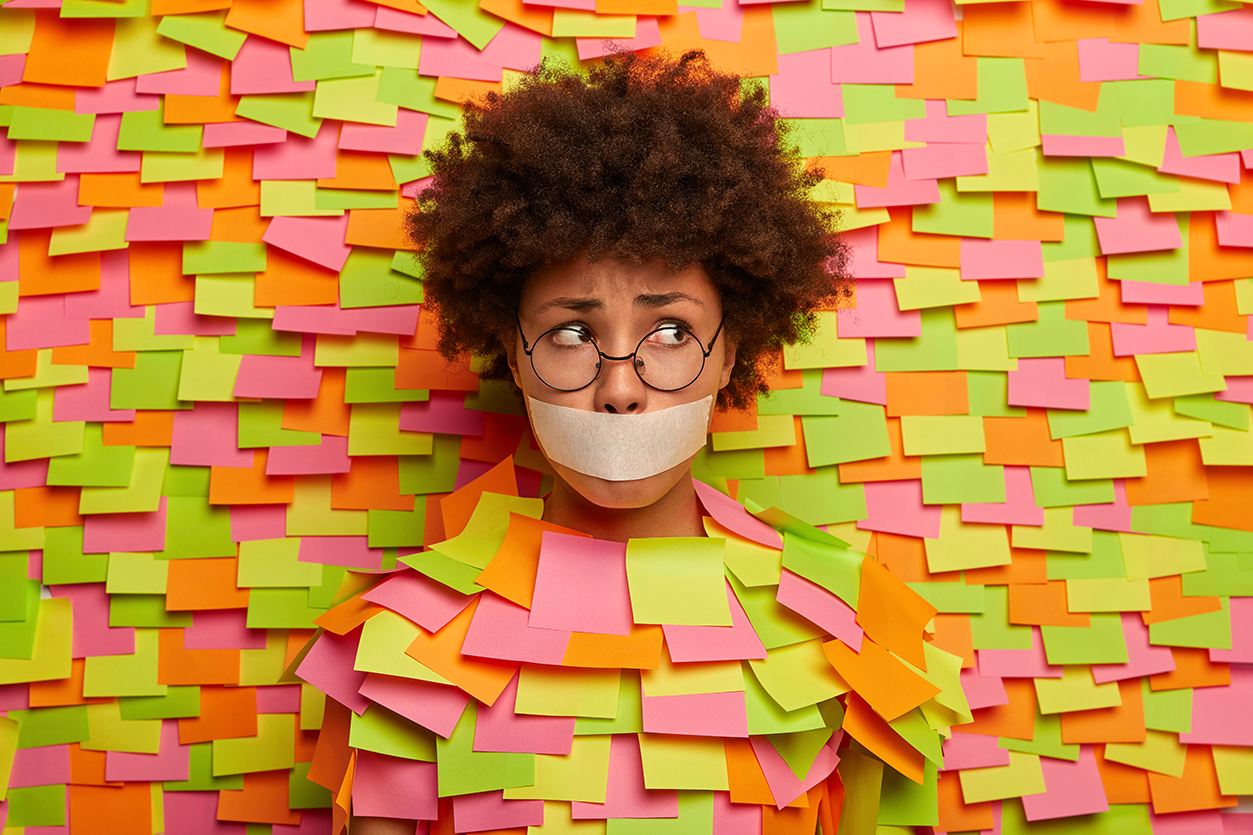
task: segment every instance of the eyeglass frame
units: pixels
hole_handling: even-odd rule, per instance
[[[632,368],[642,383],[653,390],[664,392],[674,392],[683,390],[695,383],[700,377],[716,342],[725,324],[725,312],[707,348],[701,347],[702,365],[691,381],[677,388],[665,389],[653,385],[644,379],[639,369],[642,363],[637,356],[640,349],[648,338],[654,334],[666,329],[679,330],[691,336],[699,346],[703,346],[701,340],[689,329],[673,323],[664,324],[655,328],[644,335],[631,353],[618,357],[609,355],[601,351],[593,335],[589,331],[586,335],[598,355],[595,375],[585,385],[571,389],[564,389],[554,386],[544,379],[534,364],[534,353],[540,341],[550,334],[563,330],[577,331],[576,326],[566,325],[556,326],[544,332],[528,347],[528,341],[523,332],[520,317],[515,313],[519,336],[522,341],[524,354],[529,358],[533,371],[538,379],[551,389],[565,393],[580,391],[590,386],[599,378],[603,365],[602,360],[623,361],[633,359]]]

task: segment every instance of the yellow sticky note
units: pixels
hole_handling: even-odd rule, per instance
[[[1199,541],[1155,535],[1146,535],[1131,533],[1119,533],[1118,536],[1128,579],[1133,580],[1156,578],[1197,571],[1204,571],[1206,567],[1203,543]]]
[[[344,510],[331,508],[332,489],[332,478],[328,475],[296,478],[293,501],[287,505],[286,518],[286,530],[289,536],[363,536],[367,534],[368,510]]]
[[[629,540],[625,560],[633,618],[636,624],[664,624],[698,626],[732,626],[723,570],[723,549],[725,540],[702,537],[656,537]]]
[[[204,400],[222,402],[234,401],[233,389],[243,358],[242,354],[223,354],[219,352],[219,341],[217,337],[195,337],[195,346],[193,350],[183,352],[177,398],[184,401],[197,401]]]
[[[133,655],[93,656],[85,660],[83,684],[83,695],[88,698],[118,696],[162,696],[166,694],[166,685],[158,683],[158,630],[138,628],[134,634],[135,650]]]
[[[752,587],[778,584],[782,569],[782,551],[741,538],[709,517],[703,519],[706,532],[709,537],[724,538],[725,542],[723,558],[725,564],[743,585]],[[841,536],[847,540],[848,536]]]
[[[395,366],[399,358],[399,347],[397,337],[393,335],[361,333],[354,336],[343,336],[319,334],[316,342],[314,362],[316,366],[370,367]]]
[[[1212,435],[1213,428],[1210,422],[1177,415],[1169,399],[1150,400],[1140,384],[1128,382],[1126,386],[1127,396],[1134,423],[1129,429],[1132,444],[1158,443],[1163,441],[1205,437]]]
[[[217,179],[222,177],[224,172],[224,148],[201,148],[192,153],[145,151],[141,157],[141,183],[170,182],[184,182],[205,179]]]
[[[968,524],[961,520],[960,507],[948,505],[941,509],[939,538],[923,539],[924,547],[929,571],[933,573],[948,571],[1010,564],[1012,560],[1009,542],[1003,525]]]
[[[1141,477],[1147,474],[1146,462],[1143,447],[1132,444],[1129,433],[1122,429],[1107,432],[1064,438],[1062,442],[1067,480],[1123,478]]]
[[[241,588],[252,587],[289,587],[322,585],[322,566],[316,563],[300,562],[298,558],[301,542],[297,536],[278,539],[256,540],[241,542],[239,548],[237,575],[237,586]]]
[[[13,760],[17,749],[17,743],[20,727],[16,721],[7,717],[0,717],[0,803],[7,798],[7,788],[11,777]]]
[[[905,454],[910,456],[944,454],[981,453],[986,450],[983,428],[983,420],[980,416],[954,415],[907,415],[901,417],[901,428]]]
[[[150,512],[159,510],[162,486],[170,452],[169,448],[150,448],[140,447],[135,450],[130,483],[127,487],[83,487],[80,494],[79,510],[80,514]]]
[[[1120,691],[1116,681],[1098,684],[1094,681],[1089,667],[1078,665],[1064,666],[1062,678],[1035,678],[1034,682],[1040,714],[1047,714],[1110,707],[1121,705]]]
[[[1129,580],[1122,578],[1072,578],[1065,581],[1066,585],[1068,610],[1072,612],[1130,612],[1147,611],[1152,608],[1148,579]]]
[[[214,776],[286,769],[294,767],[294,745],[296,716],[292,714],[258,714],[257,719],[257,732],[256,736],[213,740],[212,745],[213,750],[212,767]]]
[[[106,591],[110,594],[165,594],[167,588],[169,560],[156,560],[152,553],[138,553],[116,552],[109,555]]]
[[[268,630],[266,637],[266,648],[240,650],[240,686],[262,686],[279,680],[286,666],[286,643],[280,630]]]
[[[4,460],[9,463],[53,456],[77,454],[83,451],[85,421],[71,421],[53,422],[53,404],[55,389],[39,389],[36,398],[36,416],[28,420],[11,421],[7,423],[4,440]]]
[[[570,755],[535,755],[535,785],[504,789],[504,799],[534,799],[576,801],[602,803],[606,800],[608,769],[612,735],[574,736]]]
[[[719,452],[731,450],[754,449],[770,447],[793,446],[796,442],[795,422],[792,415],[758,415],[758,429],[752,430],[717,432],[711,434],[713,450]]]
[[[929,267],[907,265],[905,277],[893,279],[898,308],[903,311],[977,302],[981,299],[978,281],[962,281],[959,268]]]
[[[815,332],[811,342],[784,347],[783,352],[784,368],[797,369],[839,367],[856,367],[865,365],[867,357],[864,338],[838,338],[837,329],[838,311],[821,311],[815,314],[816,320]]]
[[[1222,391],[1226,390],[1225,380],[1221,374],[1207,375],[1201,367],[1199,353],[1187,352],[1152,354],[1136,354],[1135,359],[1148,397],[1152,399]]]
[[[1038,755],[1009,751],[1010,765],[985,768],[964,769],[958,772],[964,801],[968,804],[1044,793],[1046,789]]]
[[[376,673],[444,684],[452,683],[409,656],[404,652],[421,632],[420,627],[401,615],[385,609],[367,620],[363,626],[354,666],[357,671]]]
[[[4,391],[17,391],[29,389],[49,389],[59,386],[82,384],[88,382],[87,367],[83,365],[64,365],[52,363],[52,349],[40,349],[37,353],[36,371],[32,377],[10,378],[4,381]],[[50,390],[47,395],[51,397]]]
[[[1253,346],[1245,334],[1197,328],[1194,330],[1202,371],[1206,375],[1244,376],[1253,375]]]
[[[1005,154],[1038,147],[1042,144],[1039,127],[1038,100],[1028,98],[1026,111],[989,114],[987,118],[987,132],[990,143],[997,154]]]
[[[40,600],[32,657],[28,659],[13,659],[0,657],[0,685],[28,682],[67,679],[72,675],[73,623],[71,600],[63,598]]]
[[[550,667],[526,664],[521,667],[515,712],[521,714],[586,717],[611,719],[616,717],[620,685],[620,669],[593,669]]]
[[[1095,257],[1044,262],[1044,277],[1032,279],[1021,279],[1017,281],[1017,294],[1020,301],[1053,301],[1077,299],[1091,299],[1099,297],[1099,282]]]
[[[1092,528],[1073,524],[1072,518],[1073,514],[1071,507],[1044,508],[1045,523],[1041,526],[1012,526],[1012,543],[1014,547],[1062,551],[1077,553],[1090,553],[1092,549]]]
[[[54,256],[58,255],[126,249],[129,245],[125,237],[129,214],[128,209],[107,209],[95,207],[87,223],[68,227],[53,227],[48,254]]]
[[[635,38],[637,21],[635,15],[600,15],[593,12],[559,8],[554,10],[552,25],[552,37],[557,38],[575,37],[596,38],[627,39]]]
[[[987,152],[988,173],[981,175],[960,176],[956,178],[957,191],[961,193],[972,192],[1016,191],[1039,192],[1039,152],[1035,147],[1006,152],[998,152],[989,144]],[[989,127],[994,116],[1015,114],[991,114],[989,118]]]
[[[16,526],[15,511],[15,494],[11,491],[0,491],[0,547],[5,551],[20,551],[39,550],[43,548],[45,540],[44,534],[45,528],[41,526],[25,527],[20,528]]]
[[[957,363],[958,370],[990,371],[1006,372],[1018,370],[1018,359],[1009,356],[1006,327],[1004,325],[979,328],[963,328],[956,331]]]
[[[543,814],[543,825],[539,827],[528,827],[528,835],[605,835],[607,828],[607,820],[576,820],[572,818],[572,804],[564,802],[554,801],[544,803]]]
[[[1229,211],[1232,205],[1229,192],[1225,183],[1189,178],[1181,178],[1179,193],[1148,194],[1149,205],[1152,212]]]
[[[190,350],[195,348],[195,336],[179,334],[171,335],[156,335],[155,330],[155,306],[147,305],[144,318],[119,318],[114,321],[113,332],[113,351],[124,351]]]
[[[668,653],[662,653],[659,668],[641,671],[641,688],[644,695],[652,697],[708,693],[743,692],[745,687],[742,663],[738,661],[688,662],[677,664],[671,663]]]
[[[1213,746],[1211,750],[1216,770],[1220,791],[1225,795],[1244,795],[1253,794],[1253,748],[1243,747]]]
[[[313,117],[323,119],[335,119],[391,127],[396,125],[399,106],[377,100],[382,73],[380,69],[371,75],[317,81],[313,107]]]
[[[1212,437],[1199,439],[1199,443],[1203,463],[1207,465],[1248,466],[1253,465],[1253,433],[1220,426],[1212,426]]]
[[[155,754],[159,753],[162,724],[162,719],[126,720],[121,718],[119,702],[115,700],[107,703],[87,705],[89,740],[81,742],[81,748],[89,750]]]
[[[814,639],[770,650],[766,659],[749,661],[753,674],[771,697],[786,712],[810,706],[849,691],[849,687],[831,665],[822,649],[822,640]]]
[[[418,69],[422,40],[420,36],[371,28],[353,29],[351,62],[368,66],[393,67],[414,70]]]
[[[428,455],[432,453],[434,440],[432,433],[403,431],[398,427],[402,403],[360,403],[352,405],[350,417],[348,455]]]
[[[645,787],[649,789],[674,789],[724,791],[729,789],[724,743],[721,739],[705,737],[649,734],[640,733],[639,737],[643,766]]]
[[[256,307],[254,300],[256,291],[255,280],[252,276],[235,273],[197,275],[195,281],[195,295],[194,310],[196,314],[205,315],[254,319],[274,319],[274,307]]]
[[[1125,154],[1120,158],[1156,169],[1163,165],[1165,148],[1168,136],[1168,125],[1149,125],[1147,126],[1123,126],[1122,131]]]
[[[1139,743],[1110,743],[1106,745],[1105,759],[1177,778],[1182,777],[1187,753],[1187,746],[1180,743],[1177,734],[1147,729],[1145,742]]]

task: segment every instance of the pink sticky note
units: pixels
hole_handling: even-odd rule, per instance
[[[671,661],[675,663],[755,659],[766,658],[765,648],[753,629],[741,605],[728,583],[727,593],[732,623],[731,627],[670,625],[662,625]]]
[[[437,764],[389,756],[362,749],[357,754],[357,766],[352,791],[354,813],[361,816],[398,818],[412,820],[436,820],[438,813]]]
[[[236,318],[195,314],[193,301],[159,304],[155,306],[155,314],[154,331],[155,335],[232,336],[236,334]]]
[[[1026,819],[1032,821],[1098,813],[1108,811],[1109,806],[1092,747],[1084,744],[1080,750],[1078,760],[1074,762],[1050,757],[1040,757],[1040,763],[1046,789],[1045,793],[1023,796],[1022,801]]]
[[[16,752],[12,763],[11,776],[8,788],[25,788],[69,783],[71,779],[69,751],[68,743],[28,748],[19,748]]]
[[[428,37],[453,38],[457,37],[457,31],[443,23],[433,14],[418,15],[379,5],[375,14],[374,28],[420,35]]]
[[[135,410],[109,408],[112,368],[88,367],[89,380],[84,384],[59,386],[55,390],[53,421],[77,421],[128,422],[134,420]]]
[[[252,468],[254,461],[254,449],[239,449],[237,427],[238,409],[235,403],[200,401],[193,409],[176,411],[174,418],[170,463],[180,465]]]
[[[1044,134],[1041,139],[1044,156],[1081,157],[1119,157],[1126,154],[1122,136],[1097,136]]]
[[[213,215],[213,208],[201,209],[198,204],[196,183],[165,183],[163,205],[159,207],[135,207],[130,209],[126,234],[126,241],[166,241],[209,240],[211,232]]]
[[[911,180],[932,180],[942,178],[987,174],[988,168],[985,144],[981,143],[941,143],[929,144],[921,148],[909,148],[902,151],[905,176]]]
[[[1223,814],[1217,809],[1209,809],[1187,812],[1176,812],[1157,815],[1149,808],[1150,827],[1153,835],[1238,835],[1244,835],[1253,830],[1253,821],[1248,814]],[[1244,821],[1242,825],[1230,826],[1232,819]]]
[[[473,598],[459,593],[412,570],[402,570],[362,595],[362,599],[385,607],[413,621],[429,632],[436,632],[463,610]]]
[[[26,350],[75,345],[87,345],[90,341],[88,320],[67,318],[65,314],[64,294],[24,296],[18,300],[17,311],[7,317],[6,349],[10,351]]]
[[[792,118],[842,118],[844,114],[840,84],[825,80],[830,71],[831,59],[830,49],[822,49],[778,55],[778,74],[769,77],[771,102],[784,116]]]
[[[886,374],[874,370],[874,339],[866,339],[867,363],[862,366],[824,369],[820,391],[824,395],[852,401],[882,405],[886,405]],[[839,318],[858,319],[856,311],[847,312],[841,311],[837,323],[837,331]],[[917,311],[913,312],[917,319]]]
[[[322,369],[314,365],[315,339],[305,338],[302,343],[302,351],[298,357],[274,356],[246,354],[242,357],[233,392],[235,397],[258,397],[303,400],[316,398],[322,379]]]
[[[531,753],[566,756],[571,752],[576,720],[572,717],[531,715],[515,713],[519,675],[515,675],[492,706],[478,705],[473,750],[483,752]]]
[[[339,149],[408,155],[421,154],[428,114],[401,108],[398,113],[395,127],[372,125],[353,122],[343,123],[338,142]],[[378,11],[394,11],[381,6]]]
[[[410,336],[416,332],[421,305],[410,304],[408,305],[394,305],[349,309],[340,309],[342,313],[350,315],[357,331]]]
[[[738,3],[726,3],[720,8],[709,8],[703,7],[693,8],[680,6],[680,11],[695,13],[700,34],[702,39],[734,43],[740,43],[742,32],[743,10]]]
[[[1170,647],[1154,646],[1149,643],[1149,630],[1138,613],[1124,611],[1121,615],[1121,624],[1129,659],[1127,663],[1117,664],[1091,665],[1093,680],[1099,684],[1174,671],[1176,667]]]
[[[90,88],[75,88],[75,112],[81,114],[111,114],[129,112],[141,112],[157,110],[160,105],[160,95],[140,94],[136,92],[136,80],[131,78],[107,82],[102,87]],[[13,58],[21,58],[25,56],[5,56]]]
[[[485,59],[485,55],[464,39],[459,37],[454,39],[442,39],[424,42],[419,59],[419,74],[431,76],[450,76],[485,82],[501,82],[503,66]]]
[[[625,39],[576,38],[576,47],[580,60],[591,60],[622,52],[632,52],[662,46],[662,38],[657,19],[652,17],[639,17],[637,21],[635,38]]]
[[[335,305],[285,306],[281,305],[275,308],[275,316],[271,326],[276,330],[317,334],[340,335],[354,335],[357,331],[357,321],[351,310],[346,311]]]
[[[1147,309],[1147,324],[1141,325],[1113,322],[1110,329],[1114,356],[1196,351],[1195,331],[1191,326],[1173,324],[1169,322],[1169,308],[1164,305],[1149,305]]]
[[[905,139],[911,141],[921,141],[929,143],[950,143],[983,144],[987,138],[987,118],[985,114],[949,116],[945,102],[936,100],[926,100],[926,117],[921,119],[910,119],[905,121]]]
[[[660,696],[642,696],[643,730],[648,733],[707,736],[729,738],[748,738],[745,696],[743,691],[732,692]]]
[[[468,833],[543,825],[544,820],[544,800],[505,800],[502,790],[460,795],[452,797],[454,827],[459,831]]]
[[[20,488],[46,486],[49,458],[39,458],[33,460],[9,463],[0,460],[0,489],[9,490]],[[4,427],[0,424],[0,449],[4,441]]]
[[[96,583],[50,586],[52,597],[70,599],[73,612],[73,658],[134,654],[134,629],[130,627],[109,627],[109,600],[103,584]]]
[[[963,280],[1024,279],[1044,277],[1041,242],[1026,240],[990,240],[962,237],[960,248],[961,276]]]
[[[933,180],[911,180],[906,178],[900,151],[892,151],[887,184],[884,188],[855,184],[854,189],[857,206],[863,208],[915,205],[938,203],[940,199],[937,182]]]
[[[1253,702],[1253,669],[1235,664],[1230,670],[1231,682],[1229,686],[1209,687],[1198,687],[1193,690],[1192,707],[1192,729],[1190,733],[1180,733],[1180,741],[1186,744],[1242,746],[1253,746],[1253,715],[1248,708]]]
[[[363,28],[369,28],[374,25],[376,8],[375,4],[353,0],[310,0],[304,3],[304,28],[308,32]]]
[[[1166,173],[1233,184],[1239,184],[1241,177],[1241,167],[1238,153],[1228,153],[1189,157],[1183,156],[1173,127],[1168,127],[1166,144],[1163,163],[1158,170]]]
[[[1220,246],[1235,247],[1253,247],[1253,215],[1224,211],[1215,214],[1218,239]]]
[[[961,518],[964,523],[1009,524],[1040,526],[1044,524],[1043,508],[1037,507],[1035,502],[1029,467],[1005,466],[1004,471],[1006,490],[1006,503],[966,503],[961,505]]]
[[[221,76],[224,65],[222,58],[194,49],[186,52],[187,62],[185,68],[141,75],[136,80],[136,91],[140,93],[155,94],[167,94],[214,97],[220,93]]]
[[[364,536],[303,536],[301,540],[298,556],[298,561],[320,564],[341,566],[368,571],[379,571],[381,567],[384,548],[368,548],[368,538]]]
[[[976,651],[979,675],[986,678],[1060,678],[1063,674],[1062,666],[1049,666],[1038,626],[1032,626],[1032,647],[1028,649],[981,649]]]
[[[964,769],[1003,766],[1010,765],[1009,750],[998,746],[998,737],[978,734],[954,732],[952,737],[942,742],[943,764],[941,770],[955,771]]]
[[[1077,40],[1080,82],[1096,82],[1139,79],[1145,77],[1138,75],[1139,43],[1110,43],[1107,38],[1087,38]]]
[[[902,337],[915,337],[921,334],[920,314],[918,310],[903,311],[899,309],[893,282],[877,280],[859,281],[857,288],[857,308],[838,311],[836,324],[838,335],[843,338]],[[873,368],[868,361],[866,368]]]
[[[143,155],[138,152],[117,150],[121,121],[121,115],[98,115],[94,122],[91,140],[85,143],[60,143],[57,150],[57,170],[66,173],[80,173],[139,172]]]
[[[14,167],[17,145],[15,140],[9,140],[6,135],[0,143],[0,175],[9,176],[14,173]]]
[[[833,46],[830,51],[831,61],[830,81],[837,84],[849,83],[866,84],[914,84],[914,57],[912,44],[884,47],[876,46],[870,12],[855,12],[859,43]]]
[[[1122,478],[1113,481],[1116,498],[1115,502],[1089,505],[1075,505],[1072,517],[1075,525],[1116,532],[1132,532],[1132,510],[1126,498],[1125,482]]]
[[[1247,7],[1230,11],[1196,16],[1196,39],[1199,47],[1209,49],[1248,50],[1249,44],[1253,42],[1253,11]]]
[[[1063,357],[1044,358],[1019,358],[1017,371],[1008,371],[1008,404],[1014,406],[1054,408],[1086,411],[1089,407],[1089,381],[1085,379],[1068,379],[1065,374],[1065,362]]]
[[[369,674],[360,687],[361,696],[409,719],[447,739],[456,726],[469,700],[469,696],[456,687],[416,680]]]
[[[191,745],[179,745],[178,722],[172,719],[162,720],[159,751],[155,754],[110,751],[106,752],[105,777],[106,781],[140,781],[144,782],[167,781],[185,781],[189,779]]]
[[[272,829],[272,835],[322,835],[331,829],[332,817],[330,810],[314,809],[306,809],[300,811],[300,822],[296,825],[273,824]],[[428,835],[422,824],[418,826],[415,835]]]
[[[957,29],[951,6],[943,0],[904,0],[903,13],[871,12],[876,44],[881,48],[948,39],[957,36]]]
[[[1229,611],[1231,623],[1232,645],[1231,649],[1209,649],[1210,661],[1236,664],[1253,664],[1253,597],[1231,597],[1229,603]]]
[[[529,623],[533,627],[604,634],[628,635],[630,631],[632,616],[625,563],[626,543],[611,542],[549,532],[544,532],[542,542]]]
[[[1253,377],[1247,376],[1240,377],[1226,377],[1228,387],[1226,391],[1216,393],[1216,399],[1227,402],[1253,403]],[[1253,338],[1253,323],[1250,323],[1250,338]]]
[[[525,5],[549,8],[557,8],[577,10],[594,11],[594,0],[524,0]]]
[[[762,831],[762,807],[757,804],[739,804],[731,802],[729,792],[713,792],[713,820],[712,831],[718,835],[756,835]]]
[[[1010,703],[1001,678],[980,676],[974,669],[967,668],[960,671],[960,681],[969,706],[973,709],[1004,705]]]
[[[300,713],[301,686],[297,684],[275,685],[257,687],[256,691],[257,705],[257,712],[262,714]]]
[[[264,242],[333,271],[341,270],[351,251],[351,246],[345,243],[348,218],[347,214],[340,217],[292,217],[282,216],[273,218],[262,237]]]
[[[856,621],[856,612],[842,600],[819,585],[784,568],[781,576],[776,598],[778,602],[825,630],[829,635],[842,641],[855,651],[860,652],[864,632]]]
[[[232,62],[231,83],[231,95],[272,94],[312,91],[317,87],[314,80],[295,82],[292,77],[291,55],[289,47],[272,40],[254,35],[249,35]]]
[[[26,54],[14,54],[10,55],[0,56],[0,86],[10,86],[21,83],[25,67]]]
[[[193,612],[193,625],[183,630],[183,647],[188,650],[223,649],[264,649],[266,645],[266,629],[249,629],[246,625],[246,612],[242,610],[201,610]]]
[[[284,143],[256,147],[253,156],[253,177],[258,180],[303,180],[335,177],[337,164],[336,149],[338,134],[338,123],[331,120],[324,120],[313,139],[292,133]]]
[[[537,627],[528,625],[529,610],[489,591],[482,592],[461,650],[461,654],[507,661],[518,661],[541,664],[561,665],[571,633],[567,630]]]
[[[29,699],[29,686],[26,682],[21,684],[0,686],[0,710],[8,711],[15,710],[25,710],[30,708]]]
[[[937,538],[939,534],[941,507],[937,505],[923,505],[921,479],[892,481],[870,482],[863,484],[868,517],[857,522],[857,528],[918,537]]]
[[[233,505],[230,510],[231,520],[232,541],[238,542],[281,538],[286,535],[286,505]]]
[[[296,676],[319,689],[359,715],[369,706],[372,696],[362,695],[359,691],[366,680],[366,673],[353,670],[360,636],[359,629],[346,636],[340,636],[328,631],[320,635],[295,672]]]
[[[606,798],[605,804],[574,801],[571,807],[571,817],[575,820],[602,820],[610,818],[651,819],[678,817],[677,791],[671,790],[648,790],[645,786],[642,760],[637,734],[614,734],[611,741]]]
[[[837,766],[840,760],[834,749],[842,738],[844,731],[837,731],[830,741],[820,749],[804,780],[798,780],[787,763],[765,736],[750,737],[753,749],[777,806],[781,809],[827,777]]]
[[[65,294],[65,313],[67,318],[92,319],[127,318],[143,318],[146,312],[144,306],[131,306],[129,299],[129,257],[126,250],[101,253],[101,281],[99,289]]]
[[[455,392],[431,391],[429,401],[402,404],[398,427],[403,431],[432,432],[478,437],[482,436],[484,429],[484,412],[464,408],[465,392]]]
[[[1124,280],[1119,282],[1122,303],[1188,306],[1199,306],[1204,304],[1204,287],[1201,281],[1191,282],[1185,285],[1172,285],[1149,282],[1140,282]]]
[[[781,549],[783,544],[780,534],[768,525],[749,514],[744,506],[712,487],[693,478],[693,484],[702,505],[709,514],[719,525],[741,536],[768,547]]]
[[[266,466],[266,475],[300,475],[346,473],[350,471],[350,460],[348,454],[348,438],[323,434],[319,444],[315,446],[279,446],[271,447]]]
[[[37,182],[23,183],[23,188],[17,191],[9,221],[9,229],[14,230],[81,225],[91,218],[91,206],[78,206],[78,195],[79,185],[77,176],[66,176],[62,182]]]
[[[286,140],[288,133],[285,129],[242,119],[240,121],[224,123],[210,123],[205,125],[202,136],[202,147],[209,148],[251,145],[262,145],[282,142]]]
[[[121,552],[140,553],[160,551],[164,550],[167,512],[167,497],[161,497],[159,509],[153,512],[139,513],[91,514],[84,517],[83,548],[84,553],[100,553]]]
[[[166,824],[165,835],[246,835],[248,824],[241,822],[217,821],[216,816],[219,797],[217,792],[187,792],[165,791],[163,795],[163,808]]]

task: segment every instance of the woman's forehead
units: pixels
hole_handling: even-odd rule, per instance
[[[696,265],[677,271],[671,270],[662,260],[650,260],[637,263],[626,259],[606,258],[592,262],[579,258],[542,268],[532,275],[524,285],[521,302],[523,310],[534,311],[541,307],[561,306],[566,308],[629,304],[634,306],[655,307],[671,304],[687,304],[699,307],[718,307],[718,292],[702,268]]]

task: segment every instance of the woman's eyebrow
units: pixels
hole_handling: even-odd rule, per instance
[[[648,308],[657,308],[664,307],[677,302],[684,301],[693,303],[703,308],[704,304],[700,299],[685,293],[676,291],[662,294],[642,294],[635,297],[635,305]]]
[[[604,308],[604,301],[591,297],[559,297],[550,300],[539,306],[534,313],[538,314],[556,308],[580,312]]]

